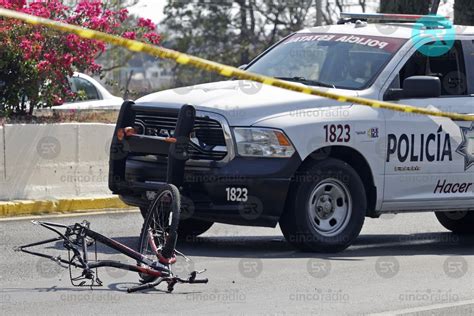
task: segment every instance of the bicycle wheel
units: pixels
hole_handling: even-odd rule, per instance
[[[162,188],[156,192],[156,198],[149,204],[148,213],[145,219],[141,232],[139,242],[139,247],[138,251],[142,254],[153,260],[167,261],[173,258],[177,237],[177,232],[180,214],[180,194],[178,189],[173,185],[167,184],[163,184]],[[140,274],[143,283],[153,282],[157,278],[144,274]]]

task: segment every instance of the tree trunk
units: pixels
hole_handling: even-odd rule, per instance
[[[470,0],[456,0],[454,6],[455,13],[454,14],[455,19],[454,20],[456,25],[474,25],[474,1]]]
[[[247,23],[247,12],[246,1],[237,1],[240,7],[240,43],[241,47],[240,56],[240,65],[248,64],[250,61],[250,49],[249,44],[250,46],[249,33]]]
[[[412,14],[420,14],[425,15],[429,13],[430,5],[430,1],[410,0],[381,0],[380,11],[382,13],[389,13]],[[471,0],[466,0],[467,3]]]
[[[317,0],[315,1],[316,9],[316,21],[315,25],[318,26],[322,26],[323,24],[323,5],[322,1],[324,0]]]

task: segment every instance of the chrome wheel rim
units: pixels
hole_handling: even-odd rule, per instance
[[[347,186],[339,180],[329,178],[331,179],[326,179],[317,185],[312,192],[308,204],[308,211],[309,219],[314,229],[320,234],[326,237],[332,237],[338,234],[346,228],[352,213],[352,200]]]

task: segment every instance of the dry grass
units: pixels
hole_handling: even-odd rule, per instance
[[[118,116],[118,110],[54,110],[37,110],[33,116],[17,116],[6,118],[0,118],[0,124],[43,124],[66,123],[108,123],[115,124]]]

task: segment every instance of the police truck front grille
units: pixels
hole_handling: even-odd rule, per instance
[[[211,160],[218,161],[223,159],[227,155],[227,151],[223,128],[219,121],[206,117],[196,117],[195,124],[192,135],[192,142],[189,149],[191,159],[198,160]],[[168,137],[173,135],[177,122],[177,114],[136,111],[135,116],[135,126],[141,127],[143,134],[151,136],[163,136]]]

